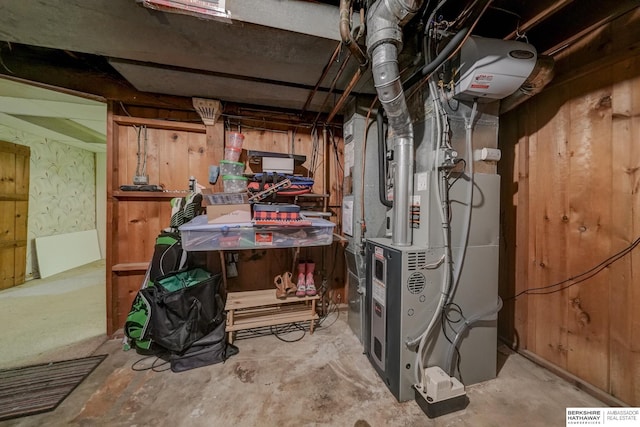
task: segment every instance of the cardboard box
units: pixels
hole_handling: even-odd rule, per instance
[[[207,222],[210,224],[227,224],[250,223],[252,219],[251,212],[251,208],[250,204],[222,204],[218,205],[207,205]]]

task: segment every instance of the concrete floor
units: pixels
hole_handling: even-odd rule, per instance
[[[565,407],[607,406],[552,374],[506,348],[499,349],[500,371],[497,379],[469,387],[468,394],[471,402],[466,410],[431,420],[425,416],[415,402],[398,403],[379,378],[363,354],[361,345],[346,324],[345,313],[341,312],[337,319],[330,318],[312,335],[307,334],[299,341],[288,344],[271,335],[236,340],[240,352],[225,363],[196,369],[182,373],[143,371],[132,371],[132,365],[143,357],[132,351],[124,352],[120,340],[109,340],[94,353],[110,355],[54,412],[4,422],[9,426],[214,426],[347,426],[351,427],[408,426],[565,426]],[[283,337],[291,340],[300,336],[302,332],[297,331]]]

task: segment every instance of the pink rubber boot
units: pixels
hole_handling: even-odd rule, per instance
[[[315,263],[311,263],[307,262],[306,265],[306,278],[305,282],[306,286],[306,296],[315,296],[317,292],[315,287],[314,276]]]
[[[306,265],[303,261],[298,264],[298,274],[296,296],[299,297],[304,297],[306,294],[306,288],[305,279]]]

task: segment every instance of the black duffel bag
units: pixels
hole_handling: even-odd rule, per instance
[[[194,343],[214,330],[224,319],[224,289],[221,289],[221,274],[213,274],[201,268],[194,268],[176,272],[157,278],[155,286],[142,290],[152,295],[148,295],[151,306],[151,338],[155,343],[172,352],[182,353]]]
[[[224,321],[213,329],[214,330],[202,338],[195,342],[182,354],[178,354],[172,353],[169,357],[170,367],[173,372],[181,372],[204,366],[222,363],[239,351],[237,347],[226,342],[226,334],[225,329],[226,325],[226,321]]]

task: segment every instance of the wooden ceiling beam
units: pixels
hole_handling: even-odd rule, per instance
[[[508,34],[503,38],[506,40],[513,39],[526,32],[553,15],[575,0],[552,0],[550,1],[541,1],[535,2],[534,6],[535,7],[528,11],[528,17],[522,17],[522,22],[519,24],[517,29]]]
[[[586,35],[604,26],[610,22],[632,10],[638,8],[638,0],[619,0],[615,2],[608,2],[605,8],[601,0],[582,0],[578,2],[570,2],[554,13],[549,15],[529,30],[526,35],[530,43],[534,45],[540,53],[554,56],[558,52],[576,42]]]
[[[109,72],[98,68],[93,64],[84,64],[81,59],[61,60],[60,51],[40,49],[36,52],[23,45],[10,44],[10,48],[4,48],[0,50],[0,75],[5,78],[24,83],[34,84],[44,88],[100,101],[113,101],[133,105],[194,111],[191,98],[185,97],[147,93],[138,91],[114,71]]]

